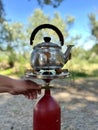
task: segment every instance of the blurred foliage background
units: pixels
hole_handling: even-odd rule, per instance
[[[89,37],[89,41],[93,38],[95,42],[94,46],[90,49],[89,50],[85,50],[82,46],[78,46],[77,44],[79,39],[83,37],[78,35],[74,37],[70,36],[69,29],[70,31],[71,26],[74,26],[75,19],[74,16],[68,16],[64,18],[66,19],[62,19],[59,13],[57,12],[51,17],[46,15],[41,9],[36,9],[33,14],[29,17],[28,21],[28,25],[24,25],[23,23],[17,22],[9,22],[6,18],[3,2],[4,1],[0,0],[0,73],[5,75],[9,75],[22,76],[24,75],[25,70],[31,68],[30,65],[30,56],[33,47],[31,47],[29,41],[31,33],[35,27],[39,25],[44,23],[48,23],[52,24],[56,26],[60,29],[64,36],[65,41],[65,45],[63,46],[62,51],[66,51],[66,45],[70,44],[74,44],[75,45],[73,49],[72,50],[72,58],[68,63],[64,65],[64,69],[65,68],[69,69],[73,76],[76,77],[98,77],[98,22],[97,18],[95,14],[91,13],[88,15],[89,23],[89,28],[91,32],[91,37]],[[54,31],[46,29],[41,29],[43,30],[39,31],[35,38],[34,43],[34,45],[43,41],[43,36],[47,35],[51,36],[55,36],[53,38],[53,42],[55,42],[59,44],[57,35]],[[52,6],[57,7],[62,1],[63,0],[59,0],[56,4],[55,1],[44,0],[44,4],[49,4],[54,5]],[[40,0],[38,0],[39,4],[42,6],[43,4]]]

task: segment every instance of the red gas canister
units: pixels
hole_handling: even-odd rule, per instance
[[[44,96],[38,101],[34,108],[33,119],[33,130],[60,130],[60,125],[61,121],[60,117],[61,119],[61,113],[60,106],[55,99],[51,96],[50,92],[51,91],[46,89],[45,92]]]

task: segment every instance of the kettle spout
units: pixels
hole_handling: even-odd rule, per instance
[[[74,45],[67,45],[67,49],[65,53],[64,54],[65,63],[67,63],[67,61],[71,59],[71,52],[70,52],[72,48]]]

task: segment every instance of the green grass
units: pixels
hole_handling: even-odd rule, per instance
[[[89,62],[88,60],[80,59],[82,60],[78,59],[73,58],[73,59],[68,62],[68,63],[64,65],[64,68],[66,68],[71,72],[74,77],[98,77],[98,63]]]
[[[13,72],[11,68],[10,69],[2,70],[1,69],[0,74],[7,75],[12,75]]]

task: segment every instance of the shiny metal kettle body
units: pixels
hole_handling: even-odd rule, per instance
[[[64,40],[63,36],[61,32],[58,28],[53,25],[49,24],[43,24],[41,25],[40,25],[36,28],[35,29],[32,33],[30,39],[30,45],[32,45],[36,34],[40,29],[47,28],[54,30],[57,34],[59,38],[59,40],[61,44],[60,46],[55,43],[53,43],[51,42],[51,38],[49,37],[44,37],[44,42],[40,43],[35,46],[34,46],[33,50],[31,54],[31,64],[32,68],[33,68],[38,71],[39,70],[43,69],[44,70],[55,69],[59,69],[64,66],[65,62],[66,64],[69,59],[70,51],[73,46],[74,45],[68,45],[67,47],[67,51],[66,49],[65,53],[62,53],[61,47],[62,46],[63,46],[64,44]]]

